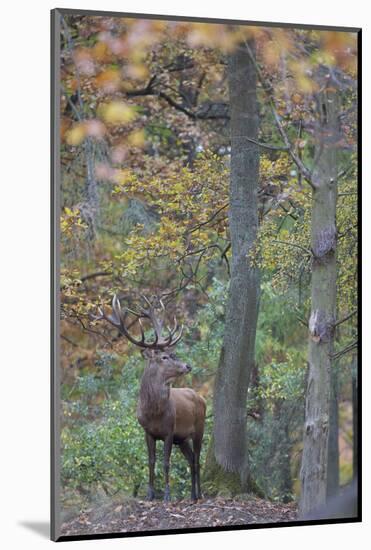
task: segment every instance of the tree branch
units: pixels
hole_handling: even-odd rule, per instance
[[[306,255],[311,256],[312,256],[312,251],[306,248],[301,245],[287,241],[275,240],[270,241],[273,242],[275,244],[279,244],[291,246],[299,249],[303,251]]]
[[[75,115],[78,121],[82,121],[83,118],[82,118],[81,114],[77,108],[76,107],[76,106],[71,99],[71,96],[68,95],[67,91],[61,82],[61,88],[62,92],[66,97],[68,103]]]
[[[154,94],[163,99],[170,105],[176,109],[182,112],[194,120],[198,118],[198,116],[194,113],[175,101],[168,95],[164,92],[163,91],[159,91]]]
[[[88,274],[80,278],[81,281],[83,282],[90,279],[98,277],[104,277],[109,276],[113,274],[112,272],[100,271],[99,272],[95,272],[90,274]]]
[[[259,80],[268,98],[270,107],[278,130],[289,154],[304,178],[313,189],[315,186],[310,171],[304,164],[300,158],[296,153],[293,146],[290,141],[284,128],[277,112],[273,95],[273,90],[271,86],[266,84],[263,75],[247,41],[245,43],[248,54],[255,68]]]
[[[350,162],[347,167],[342,170],[338,173],[336,178],[337,180],[342,178],[347,175],[352,168],[354,163]]]
[[[68,337],[63,334],[61,334],[61,339],[63,339],[71,345],[75,347],[79,347],[79,345],[73,341],[68,338]]]
[[[289,147],[284,145],[278,146],[273,145],[261,142],[258,141],[252,138],[250,138],[246,136],[234,136],[237,137],[241,137],[245,139],[245,140],[254,144],[262,148],[264,148],[269,150],[280,151],[289,151]]]
[[[226,254],[230,250],[231,246],[231,243],[228,243],[228,244],[221,254],[221,258],[224,258],[227,265],[227,270],[229,278],[231,275],[230,266],[229,261]]]
[[[303,319],[297,315],[296,316],[297,320],[307,328],[308,328],[308,322]]]
[[[340,320],[336,322],[334,326],[336,327],[345,322],[351,318],[355,315],[356,315],[358,311],[356,310],[353,311],[345,317]]]
[[[216,211],[213,214],[208,220],[199,224],[198,224],[192,228],[188,231],[186,231],[186,234],[192,233],[211,222],[219,213],[229,206],[229,203],[227,203],[221,207]]]
[[[348,345],[338,352],[335,353],[330,355],[333,360],[337,360],[338,359],[344,355],[348,353],[354,349],[358,346],[358,340],[355,340],[355,341]]]
[[[165,100],[170,106],[179,111],[183,113],[193,120],[229,119],[228,115],[222,115],[212,114],[208,115],[208,112],[201,114],[193,111],[184,106],[176,101],[169,95],[165,92],[161,90],[156,90],[155,83],[157,79],[157,75],[153,75],[150,80],[146,87],[135,90],[131,90],[124,93],[127,97],[146,96],[156,96]],[[209,112],[211,109],[211,105],[208,110]]]

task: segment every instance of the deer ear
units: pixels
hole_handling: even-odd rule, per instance
[[[141,352],[143,356],[144,357],[148,359],[152,359],[154,356],[155,350],[147,348],[145,350],[144,348]]]

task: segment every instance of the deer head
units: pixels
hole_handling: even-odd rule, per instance
[[[168,384],[172,382],[178,377],[188,373],[192,370],[190,365],[180,360],[175,353],[170,353],[166,350],[161,350],[147,349],[142,352],[143,356],[147,358],[151,367],[156,368],[158,379]]]

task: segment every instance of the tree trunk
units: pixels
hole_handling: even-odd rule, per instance
[[[327,498],[328,498],[337,494],[339,487],[339,418],[338,409],[339,405],[338,400],[338,377],[336,368],[334,366],[331,371],[331,390],[330,405],[329,428],[328,454],[327,477]]]
[[[258,223],[257,206],[257,194],[259,170],[259,152],[257,146],[245,138],[257,139],[258,127],[258,111],[256,91],[256,71],[245,47],[241,45],[229,57],[229,85],[231,128],[231,162],[229,219],[232,253],[230,282],[223,343],[214,388],[214,418],[213,439],[210,447],[205,471],[206,483],[209,488],[214,482],[214,492],[224,488],[233,493],[247,491],[248,481],[246,442],[246,404],[250,373],[254,364],[255,342],[258,308],[259,277],[257,268],[253,266],[248,255],[256,240]],[[254,52],[254,45],[250,43],[250,46]]]
[[[329,87],[319,93],[321,123],[315,157],[317,161],[313,174],[311,241],[312,252],[311,311],[309,323],[308,370],[304,432],[304,440],[301,471],[301,491],[300,512],[303,517],[313,509],[325,504],[327,488],[327,462],[330,404],[330,390],[332,361],[336,307],[336,243],[337,235],[336,224],[337,178],[337,143],[339,138],[338,121],[338,97],[334,87]]]

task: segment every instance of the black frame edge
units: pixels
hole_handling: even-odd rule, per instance
[[[60,20],[58,9],[54,9],[50,11],[51,23],[51,42],[50,46],[51,68],[50,101],[51,120],[50,127],[50,152],[51,156],[50,167],[51,178],[50,185],[51,209],[50,246],[51,265],[50,276],[51,299],[50,304],[51,311],[50,330],[51,343],[50,350],[50,375],[51,379],[50,400],[51,421],[50,426],[50,454],[51,458],[50,475],[51,479],[50,494],[50,539],[56,542],[60,537],[59,512],[59,463],[60,459],[59,452],[60,448],[59,443],[59,349],[58,341],[59,329],[58,315],[59,307],[59,295],[57,291],[59,284],[59,182],[58,174],[59,170],[59,109],[60,102],[59,79],[59,62]]]
[[[55,383],[54,376],[54,300],[55,293],[54,282],[54,264],[55,262],[54,253],[56,246],[54,238],[54,224],[55,220],[54,203],[54,129],[55,120],[54,105],[55,61],[55,10],[51,10],[50,15],[51,19],[50,54],[51,71],[50,92],[50,110],[51,114],[50,127],[50,198],[51,202],[50,221],[50,259],[51,263],[50,282],[50,290],[51,294],[50,307],[50,312],[51,316],[50,323],[50,376],[51,380],[50,395],[50,458],[51,462],[50,467],[50,539],[56,541],[55,524],[55,498],[54,485],[55,473],[54,469],[55,465],[54,430],[54,425],[55,421],[54,414],[54,395],[53,397]]]
[[[358,440],[358,463],[357,467],[358,471],[357,485],[358,507],[358,513],[359,521],[362,521],[362,499],[363,495],[362,488],[362,275],[360,266],[362,265],[362,28],[357,32],[357,82],[358,86],[357,93],[357,162],[358,166],[357,177],[357,189],[358,193],[357,198],[358,250],[358,266],[357,273],[358,295],[358,316],[357,320],[358,332],[357,367],[357,397],[358,401],[357,408],[358,416],[357,420]]]
[[[357,517],[319,520],[312,520],[285,522],[253,524],[248,525],[234,526],[205,527],[182,529],[160,530],[124,532],[119,532],[79,535],[62,535],[55,542],[65,542],[83,540],[93,540],[119,538],[146,537],[164,535],[169,535],[195,533],[201,533],[235,531],[245,531],[270,528],[288,528],[298,526],[308,526],[327,525],[353,523],[357,523],[361,522],[358,516]]]
[[[212,18],[193,16],[165,15],[142,13],[122,12],[99,10],[91,10],[72,8],[56,8],[56,10],[62,14],[71,15],[99,16],[106,17],[115,17],[130,18],[177,21],[202,22],[220,24],[226,23],[240,25],[266,27],[285,27],[312,30],[332,30],[340,32],[358,32],[362,28],[356,27],[321,25],[317,25],[293,23],[270,22],[245,20],[222,18]]]

